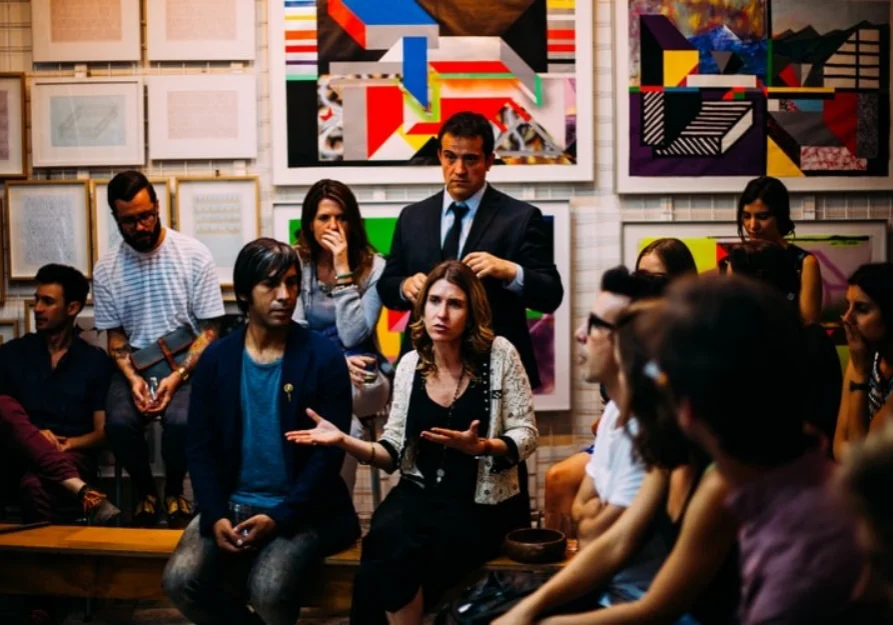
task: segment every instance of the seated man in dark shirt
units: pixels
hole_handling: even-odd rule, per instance
[[[72,503],[76,496],[90,522],[104,524],[120,513],[103,494],[85,482],[96,477],[96,453],[104,441],[105,403],[112,365],[106,354],[76,336],[75,319],[84,306],[89,288],[89,282],[78,270],[68,266],[49,264],[38,270],[34,312],[37,331],[0,346],[0,448],[11,463],[18,480],[20,502],[26,522],[56,520],[57,501],[64,507],[66,490]]]

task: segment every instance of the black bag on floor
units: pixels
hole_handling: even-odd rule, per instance
[[[490,572],[483,580],[465,589],[459,597],[442,605],[434,621],[435,625],[486,625],[507,612],[525,597],[530,594],[547,581],[549,574],[537,572]]]

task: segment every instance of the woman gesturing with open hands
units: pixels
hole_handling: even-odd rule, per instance
[[[345,433],[309,407],[305,412],[316,425],[313,429],[291,431],[286,433],[286,438],[291,442],[302,445],[318,445],[339,447],[362,462],[389,471],[393,470],[391,457],[383,446],[375,442],[366,442]]]
[[[520,479],[519,464],[535,450],[537,438],[531,389],[518,353],[506,339],[492,335],[491,312],[484,287],[468,266],[455,261],[440,264],[428,275],[415,304],[414,322],[409,329],[415,349],[401,358],[395,378],[392,407],[379,442],[365,442],[343,432],[310,409],[306,412],[316,425],[311,430],[287,432],[287,439],[297,444],[337,446],[360,461],[388,471],[400,470],[401,479],[373,513],[370,530],[363,541],[361,563],[354,582],[351,624],[360,625],[389,621],[421,625],[424,605],[432,605],[448,589],[499,551],[506,532],[529,524],[529,504]]]

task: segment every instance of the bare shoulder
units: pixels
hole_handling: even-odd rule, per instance
[[[708,467],[692,497],[689,509],[683,522],[684,525],[728,525],[733,517],[726,503],[727,499],[732,491],[731,486],[718,470],[713,467]]]

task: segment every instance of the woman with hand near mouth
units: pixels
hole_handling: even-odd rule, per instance
[[[361,566],[354,583],[351,624],[385,623],[421,624],[425,606],[432,606],[442,593],[499,552],[506,532],[529,524],[528,502],[519,480],[518,464],[535,451],[537,439],[532,391],[518,352],[505,338],[495,337],[491,329],[491,313],[484,287],[468,266],[454,260],[437,265],[427,278],[415,303],[415,321],[410,328],[414,349],[402,358],[395,374],[393,407],[379,442],[365,442],[349,436],[312,411],[307,412],[318,426],[311,430],[287,432],[287,438],[297,444],[338,446],[361,461],[391,472],[399,468],[402,478],[374,513],[368,535],[363,540]]]
[[[820,319],[823,295],[822,290],[822,280],[819,262],[813,254],[787,241],[785,237],[794,233],[795,226],[790,216],[790,201],[788,191],[782,182],[775,178],[766,176],[750,180],[739,198],[737,213],[738,233],[742,240],[764,240],[782,245],[790,255],[796,266],[800,279],[798,296],[801,315],[806,323],[817,323]]]
[[[296,246],[301,268],[301,285],[300,298],[293,317],[296,322],[322,334],[336,343],[344,354],[350,374],[354,416],[351,423],[351,434],[361,438],[363,429],[359,420],[374,416],[384,409],[389,399],[391,364],[381,356],[375,333],[382,306],[376,285],[385,267],[385,260],[369,242],[356,197],[348,186],[337,180],[324,179],[317,182],[308,190],[303,203],[301,225]],[[347,456],[341,473],[351,493],[354,489],[357,463],[355,458]]]

